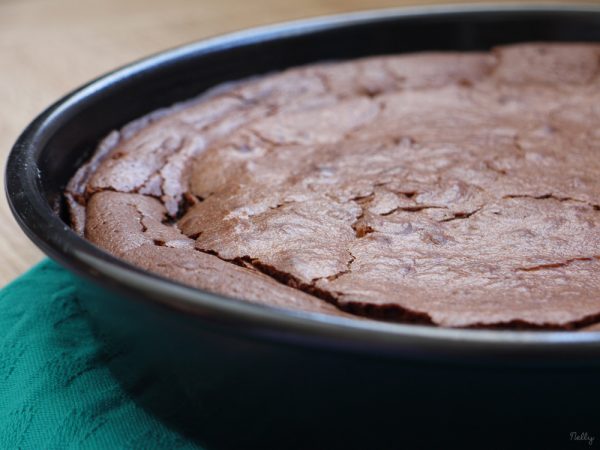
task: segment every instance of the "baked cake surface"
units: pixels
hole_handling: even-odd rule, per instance
[[[66,189],[74,228],[98,246],[142,268],[192,286],[259,303],[305,311],[453,327],[478,327],[574,329],[600,322],[600,44],[519,44],[481,53],[428,53],[380,57],[302,67],[220,88],[199,98],[152,114],[110,134]]]

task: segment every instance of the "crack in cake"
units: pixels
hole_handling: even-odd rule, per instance
[[[200,97],[149,115],[107,135],[89,162],[78,170],[65,191],[74,228],[97,246],[137,266],[180,282],[224,295],[278,307],[355,317],[452,327],[543,329],[576,329],[600,322],[600,45],[531,43],[500,47],[488,52],[427,53],[374,57],[344,62],[315,64],[220,87]]]

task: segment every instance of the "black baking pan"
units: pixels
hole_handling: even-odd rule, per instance
[[[600,8],[592,6],[492,6],[488,5],[381,10],[301,21],[240,32],[167,51],[107,74],[57,101],[30,124],[16,142],[7,162],[6,184],[10,206],[21,227],[43,251],[75,274],[80,298],[109,344],[128,348],[130,366],[110,368],[118,379],[124,372],[139,371],[141,386],[125,386],[142,390],[144,380],[159,379],[164,381],[164,398],[144,401],[143,406],[207,448],[424,448],[453,443],[488,448],[548,443],[559,448],[570,448],[570,431],[598,429],[600,416],[600,332],[537,332],[451,329],[343,319],[258,306],[184,286],[132,267],[88,243],[70,229],[61,193],[69,179],[107,133],[151,111],[197,95],[218,84],[318,61],[333,61],[368,55],[434,50],[484,50],[500,44],[528,41],[600,41]],[[528,427],[532,441],[511,431],[523,423]],[[170,404],[177,413],[165,414],[165,403]]]

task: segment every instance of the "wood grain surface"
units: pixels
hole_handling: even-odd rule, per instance
[[[442,0],[413,1],[399,0],[186,0],[108,0],[100,1],[78,0],[0,0],[0,159],[3,167],[9,151],[21,130],[44,108],[64,94],[91,79],[118,66],[164,49],[225,32],[276,22],[327,14],[395,6],[449,3]],[[0,205],[0,287],[44,257],[22,232],[10,213],[5,197],[1,194]],[[4,186],[3,169],[0,180]]]

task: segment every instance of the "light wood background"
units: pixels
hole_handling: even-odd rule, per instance
[[[2,169],[0,180],[4,186],[4,165],[6,157],[19,132],[43,109],[62,95],[89,80],[109,70],[152,53],[209,36],[253,26],[319,15],[394,6],[449,3],[444,0],[290,0],[106,0],[99,1],[80,0],[0,0],[0,161]],[[0,287],[44,257],[21,231],[12,217],[3,193],[0,200]]]

